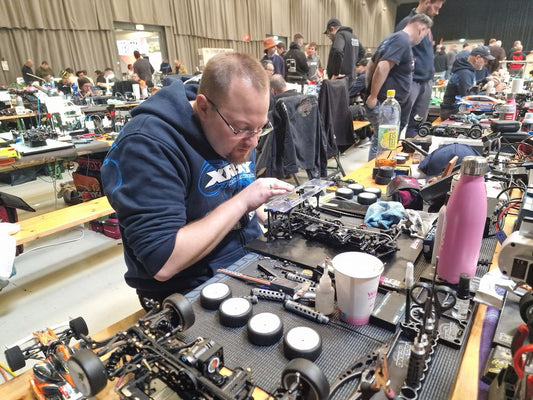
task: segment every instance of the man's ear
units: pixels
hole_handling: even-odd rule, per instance
[[[207,110],[210,106],[209,102],[208,102],[206,97],[202,94],[198,94],[196,98],[196,108],[197,112],[200,117],[204,117],[206,115],[207,111]]]

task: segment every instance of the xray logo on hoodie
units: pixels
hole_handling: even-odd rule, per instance
[[[198,189],[204,196],[209,197],[217,195],[222,190],[228,188],[232,190],[240,190],[252,183],[255,177],[254,171],[255,167],[254,163],[250,161],[237,165],[221,160],[204,161],[198,183]]]

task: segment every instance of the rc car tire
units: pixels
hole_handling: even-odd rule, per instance
[[[163,300],[162,307],[163,310],[170,309],[173,314],[170,321],[173,327],[181,326],[180,331],[185,331],[193,325],[195,321],[195,316],[194,311],[190,303],[182,294],[178,293],[174,293]]]
[[[477,139],[481,137],[483,132],[481,126],[477,125],[473,125],[469,131],[469,136],[473,139]]]
[[[85,396],[90,397],[95,395],[104,389],[108,381],[104,366],[98,356],[89,349],[81,349],[69,358],[67,365],[76,388],[78,390]]]
[[[253,316],[248,320],[247,331],[248,340],[253,344],[260,346],[269,346],[278,342],[281,338],[283,334],[283,323],[279,317],[276,314],[267,312],[263,312]]]
[[[69,321],[69,326],[71,330],[72,330],[74,334],[76,339],[80,339],[81,335],[87,336],[89,332],[88,329],[86,322],[83,317],[78,317]]]
[[[200,303],[203,308],[210,310],[217,310],[222,302],[232,296],[231,288],[227,284],[219,282],[216,282],[211,284],[206,285],[201,291],[200,296]]]
[[[431,123],[424,123],[420,125],[418,131],[418,136],[423,137],[424,137],[430,134],[432,126]]]
[[[519,304],[519,308],[521,317],[523,321],[527,324],[528,323],[528,319],[533,318],[533,292],[529,292],[527,293],[521,297]]]
[[[281,380],[282,387],[287,390],[297,386],[297,390],[300,394],[299,398],[310,400],[325,400],[329,398],[329,384],[322,370],[315,364],[307,359],[299,358],[295,358],[287,364],[282,373]]]
[[[285,334],[283,342],[284,356],[290,360],[298,358],[304,358],[312,361],[316,360],[321,353],[322,349],[322,340],[318,332],[313,329],[306,326],[299,326],[291,329]]]
[[[24,367],[26,364],[23,352],[18,345],[8,349],[4,352],[7,363],[9,367],[12,371],[16,371]]]

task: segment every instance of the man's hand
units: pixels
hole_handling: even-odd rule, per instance
[[[368,96],[366,101],[366,105],[367,105],[369,109],[372,109],[376,107],[378,101],[377,97],[369,96]]]
[[[334,75],[329,79],[334,80],[343,78],[347,75],[343,74],[337,74],[339,75]]]
[[[283,181],[273,178],[259,178],[238,194],[243,200],[247,206],[247,211],[249,212],[255,210],[268,201],[271,197],[283,194],[293,190],[294,186]]]

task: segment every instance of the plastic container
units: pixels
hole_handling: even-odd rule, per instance
[[[500,120],[511,120],[511,121],[515,120],[516,116],[516,103],[514,98],[512,98],[507,100],[506,104],[502,105],[501,108],[500,116]]]
[[[394,152],[398,144],[400,125],[401,107],[394,97],[395,95],[395,90],[387,90],[387,98],[380,106],[379,115],[378,119],[379,123],[378,138],[377,151],[375,159],[375,167],[388,166],[396,167],[396,161],[394,158]]]
[[[331,279],[326,269],[319,282],[318,286],[315,291],[316,295],[315,303],[315,307],[316,311],[328,315],[332,314],[335,310],[334,302],[335,292]]]
[[[465,273],[472,277],[475,276],[487,214],[487,199],[484,181],[484,177],[487,167],[487,159],[477,156],[468,156],[463,158],[461,165],[461,176],[452,191],[446,210],[445,226],[443,232],[437,266],[437,272],[440,277],[450,283],[455,284],[459,283],[461,273]]]

